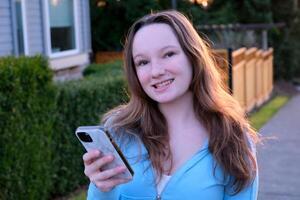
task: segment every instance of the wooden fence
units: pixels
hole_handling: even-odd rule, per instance
[[[251,111],[255,107],[259,107],[263,103],[269,99],[273,88],[273,50],[271,47],[268,51],[263,51],[256,48],[252,48],[248,49],[244,48],[241,48],[236,50],[231,53],[226,50],[216,50],[213,52],[217,55],[216,60],[222,72],[222,76],[223,80],[228,84],[233,96],[247,112]]]

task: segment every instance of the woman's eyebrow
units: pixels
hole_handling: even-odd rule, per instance
[[[178,46],[176,45],[166,45],[168,46],[164,46],[164,47],[160,49],[163,50],[170,48],[178,48]]]
[[[136,54],[138,55],[134,55],[133,58],[134,59],[136,59],[138,57],[142,57],[144,55],[140,54]]]
[[[159,51],[164,51],[165,49],[172,48],[179,48],[179,46],[175,45],[169,45],[165,46],[159,49]],[[133,59],[136,59],[138,57],[143,57],[143,54],[140,53],[136,55],[133,55]]]

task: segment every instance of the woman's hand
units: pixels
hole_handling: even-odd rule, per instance
[[[85,168],[84,172],[85,174],[90,180],[92,182],[103,192],[107,192],[109,191],[114,187],[120,184],[130,181],[130,179],[115,178],[113,177],[127,170],[125,166],[121,166],[106,170],[100,170],[104,167],[103,166],[113,161],[114,158],[113,155],[109,155],[105,156],[101,155],[101,152],[97,150],[93,150],[88,152],[83,155],[83,159]]]

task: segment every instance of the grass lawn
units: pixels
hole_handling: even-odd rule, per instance
[[[251,113],[249,118],[252,126],[257,130],[259,130],[278,110],[288,102],[289,98],[288,96],[277,96],[274,98],[259,109],[253,113]],[[73,197],[72,197],[68,200],[85,200],[86,198],[86,191],[84,190],[77,195]]]
[[[286,96],[277,96],[263,106],[257,111],[253,113],[251,113],[249,119],[251,123],[252,126],[257,130],[259,130],[279,109],[287,103],[290,97]]]
[[[86,200],[87,193],[86,195],[86,190],[83,191],[79,193],[79,194],[75,196],[70,198],[70,200]]]

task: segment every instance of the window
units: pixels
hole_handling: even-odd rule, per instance
[[[66,54],[71,53],[77,50],[77,41],[76,36],[77,38],[76,21],[76,5],[75,7],[76,0],[48,0],[48,13],[49,35],[49,47],[50,55],[54,56],[57,55],[62,55]]]
[[[13,3],[14,3],[15,11],[16,26],[15,26],[17,41],[16,43],[17,47],[17,51],[18,55],[25,55],[27,51],[26,30],[26,26],[24,26],[25,20],[25,11],[24,7],[25,5],[25,1],[19,0],[14,0]]]

